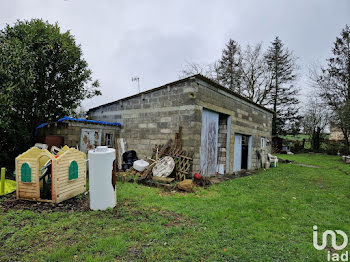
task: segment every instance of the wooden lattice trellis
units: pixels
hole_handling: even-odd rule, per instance
[[[193,153],[189,153],[184,150],[175,148],[171,148],[169,151],[168,155],[174,158],[176,171],[176,179],[177,181],[181,181],[185,179],[190,175],[191,170]]]
[[[177,181],[181,181],[189,177],[191,170],[193,157],[193,153],[192,152],[188,152],[179,148],[170,147],[164,154],[164,155],[169,156],[173,158],[175,162],[175,167],[176,179]],[[161,148],[163,146],[161,145],[157,146],[157,144],[153,150],[155,152],[157,152],[157,148]]]

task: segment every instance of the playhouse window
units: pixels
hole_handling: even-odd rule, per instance
[[[31,182],[31,170],[28,163],[23,163],[21,167],[21,182]]]
[[[69,180],[77,179],[78,177],[78,165],[76,161],[72,161],[69,167]]]

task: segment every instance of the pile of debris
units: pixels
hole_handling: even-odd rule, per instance
[[[119,161],[123,160],[122,168],[124,172],[119,172],[119,179],[123,180],[123,176],[128,176],[133,175],[137,181],[148,185],[173,189],[175,188],[175,182],[177,182],[177,187],[182,190],[188,191],[192,191],[193,186],[193,182],[191,178],[193,156],[193,152],[189,152],[182,149],[182,145],[181,141],[182,137],[182,128],[180,125],[178,133],[175,134],[175,139],[169,139],[165,144],[159,145],[155,145],[153,149],[153,153],[152,157],[145,160],[138,160],[137,156],[135,151],[128,151],[119,156]]]

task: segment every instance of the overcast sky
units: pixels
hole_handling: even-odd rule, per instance
[[[85,101],[82,106],[86,109],[137,93],[136,83],[131,81],[132,76],[139,76],[142,91],[156,87],[178,79],[180,72],[188,60],[206,65],[218,59],[225,44],[231,38],[243,45],[262,42],[265,49],[275,37],[279,36],[289,49],[299,58],[300,72],[299,84],[302,89],[303,94],[307,94],[307,78],[308,68],[311,64],[324,61],[329,56],[335,38],[346,24],[350,25],[350,0],[288,0],[196,1],[192,0],[146,1],[133,1],[41,0],[1,0],[0,11],[0,28],[13,23],[18,19],[43,18],[51,23],[58,22],[63,31],[70,30],[82,47],[84,56],[93,72],[93,77],[101,82],[102,96]]]

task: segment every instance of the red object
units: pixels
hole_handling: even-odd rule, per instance
[[[62,147],[64,144],[64,138],[62,136],[49,135],[42,137],[38,137],[36,141],[36,142],[41,143],[47,144],[48,146],[48,150],[50,151],[52,146]]]
[[[56,155],[55,158],[58,158],[59,156],[60,155]]]
[[[202,178],[201,177],[198,173],[195,173],[194,178],[198,180]]]

